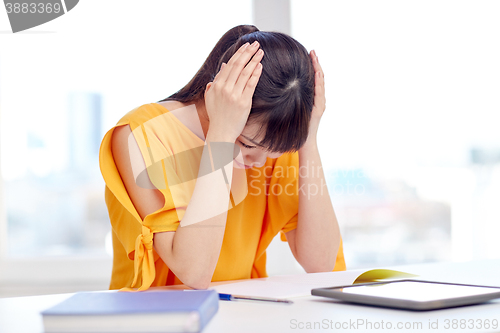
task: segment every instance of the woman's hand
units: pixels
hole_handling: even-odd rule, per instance
[[[322,69],[318,61],[318,58],[314,50],[310,52],[310,56],[312,59],[315,75],[314,103],[312,110],[308,137],[306,142],[300,150],[311,149],[307,147],[317,148],[316,143],[316,139],[319,126],[320,120],[326,108],[325,88],[324,79],[324,74]]]
[[[322,116],[326,108],[325,88],[324,75],[323,71],[319,63],[315,50],[309,52],[312,59],[315,75],[315,84],[314,103],[311,116],[311,125],[310,130],[317,130],[321,116]]]
[[[262,72],[262,65],[260,62],[263,56],[263,49],[256,53],[259,48],[257,41],[250,45],[246,42],[231,58],[226,65],[223,63],[220,71],[215,77],[213,82],[208,82],[205,93],[205,105],[209,119],[209,132],[216,135],[219,139],[222,134],[226,140],[227,139],[234,143],[243,130],[248,119],[252,104],[252,99],[255,88]]]

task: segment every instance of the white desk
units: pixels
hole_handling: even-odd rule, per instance
[[[205,329],[203,333],[222,332],[252,333],[279,332],[331,332],[335,331],[350,332],[500,332],[500,301],[472,306],[425,312],[415,312],[346,304],[317,296],[293,297],[294,303],[290,305],[262,302],[237,301],[233,302],[221,301],[219,311]],[[391,268],[419,275],[419,279],[472,284],[480,284],[500,287],[500,260],[487,260],[463,263],[439,263],[390,267]],[[0,333],[42,333],[43,327],[39,312],[67,298],[73,294],[35,296],[0,299]],[[499,323],[497,330],[480,328],[479,323],[485,324],[487,318],[490,323],[495,318]],[[474,320],[474,329],[467,328],[471,319]],[[466,320],[464,329],[460,329],[460,320]],[[430,323],[436,324],[437,320],[438,329],[429,328]],[[316,321],[316,328],[307,329],[307,322],[314,326]],[[457,320],[457,328],[453,329],[453,320]],[[343,272],[332,272],[332,277]],[[367,322],[372,322],[372,330],[368,326]],[[392,326],[391,330],[387,327],[389,322]],[[404,326],[397,330],[397,324]],[[446,329],[447,322],[451,328]],[[338,325],[345,326],[340,330]],[[361,325],[362,320],[365,324]]]

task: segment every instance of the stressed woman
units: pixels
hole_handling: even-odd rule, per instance
[[[145,104],[130,111],[105,135],[100,148],[100,168],[106,184],[105,197],[112,226],[114,258],[110,289],[145,290],[152,286],[183,284],[196,289],[206,289],[212,281],[266,277],[266,248],[279,232],[282,241],[287,241],[295,258],[307,272],[324,272],[345,269],[340,231],[326,185],[316,141],[316,135],[321,117],[325,109],[324,75],[315,52],[310,53],[293,38],[283,33],[260,31],[252,25],[242,25],[229,30],[218,42],[202,66],[190,82],[176,93],[158,102]]]

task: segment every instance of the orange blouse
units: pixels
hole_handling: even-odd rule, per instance
[[[183,284],[166,265],[153,248],[153,234],[157,232],[176,231],[183,216],[193,190],[199,166],[204,141],[197,136],[164,107],[156,103],[148,103],[131,110],[112,128],[106,133],[101,144],[99,157],[100,167],[105,183],[105,199],[111,221],[114,254],[110,289],[133,287],[145,290],[152,286]],[[228,212],[225,232],[219,258],[211,281],[219,281],[266,277],[266,248],[279,232],[282,241],[286,241],[285,233],[297,227],[298,211],[298,152],[286,153],[275,159],[268,158],[264,166],[257,168],[243,169],[233,168],[232,203]],[[141,219],[129,196],[116,167],[111,150],[111,139],[114,128],[125,124],[129,125],[143,157],[150,180],[165,198],[165,206]],[[346,270],[341,240],[334,271]]]

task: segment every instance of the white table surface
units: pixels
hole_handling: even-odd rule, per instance
[[[500,299],[478,305],[432,311],[417,312],[347,304],[333,300],[316,296],[293,297],[294,304],[285,304],[245,301],[219,301],[219,311],[203,331],[204,333],[221,332],[255,333],[274,332],[385,332],[389,331],[398,332],[500,332]],[[487,285],[500,287],[500,259],[457,263],[439,263],[386,267],[420,275],[418,279],[458,283]],[[42,333],[43,327],[40,312],[71,296],[72,294],[49,295],[21,297],[0,299],[0,333]],[[499,323],[498,329],[479,327],[489,320],[490,325],[495,318]],[[343,272],[332,272],[332,278]],[[474,320],[473,329],[467,327],[471,324],[470,320]],[[460,329],[460,320],[467,322]],[[458,326],[454,329],[452,325],[455,319]],[[438,326],[434,328],[428,327],[431,323]],[[313,325],[317,326],[308,329],[307,324]],[[398,324],[404,326],[400,329],[396,328]],[[372,329],[368,325],[368,321],[372,323]],[[338,329],[338,324],[345,328]],[[392,329],[387,328],[390,322]]]

